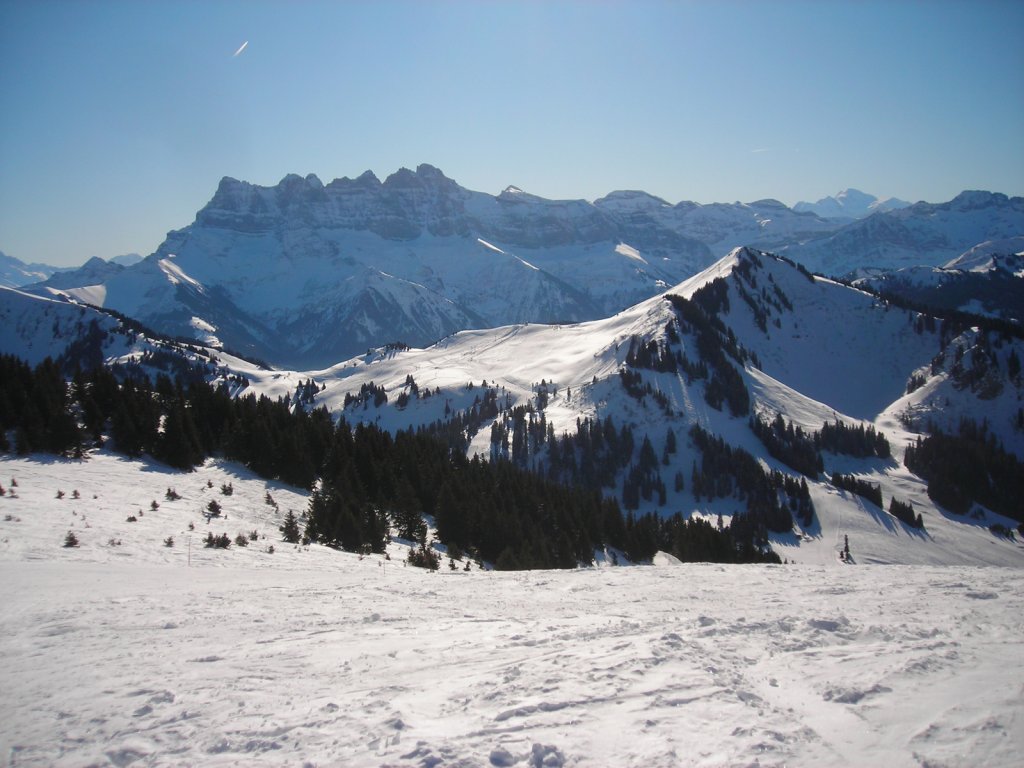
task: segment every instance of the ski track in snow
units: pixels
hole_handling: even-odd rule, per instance
[[[431,574],[368,558],[335,572],[4,563],[4,701],[0,737],[12,765],[478,765],[1014,765],[1024,734],[1020,656],[1022,574],[1002,569],[883,567],[848,568],[679,566],[513,574]]]
[[[392,544],[392,560],[283,544],[275,530],[285,506],[300,509],[304,496],[216,461],[186,475],[98,454],[85,463],[15,459],[1,462],[0,480],[18,475],[17,498],[0,497],[0,573],[6,592],[0,607],[0,752],[11,766],[345,765],[354,766],[1014,766],[1024,746],[1024,674],[1021,670],[1024,570],[998,567],[666,565],[521,573],[425,571],[402,566],[401,546]],[[259,530],[260,542],[224,551],[185,548],[188,521],[196,522],[196,540],[206,526],[198,511],[210,496],[221,499],[229,519],[213,521],[212,531]],[[124,518],[169,485],[183,495],[129,524]],[[77,550],[59,546],[69,526],[82,540]],[[280,513],[262,502],[268,489],[280,504]],[[235,486],[230,498],[216,490],[227,479]],[[103,543],[116,534],[122,546]],[[175,547],[161,545],[173,533]]]

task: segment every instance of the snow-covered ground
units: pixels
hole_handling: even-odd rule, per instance
[[[0,572],[5,594],[0,606],[0,751],[10,765],[619,766],[1013,766],[1024,748],[1024,673],[1021,668],[1024,621],[1024,573],[1021,569],[923,566],[751,566],[677,565],[660,556],[655,566],[512,573],[404,568],[397,543],[389,560],[284,544],[276,530],[285,512],[304,509],[304,494],[254,478],[233,465],[213,462],[187,475],[98,453],[85,463],[34,459],[0,461],[0,484],[17,495],[0,497]],[[210,551],[199,544],[206,531],[259,534],[249,546]],[[228,517],[207,524],[200,511],[215,497]],[[78,548],[62,547],[68,529],[79,538]],[[182,498],[165,500],[168,486]]]

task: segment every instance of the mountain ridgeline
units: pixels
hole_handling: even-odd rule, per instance
[[[284,368],[320,369],[393,341],[423,347],[460,330],[524,323],[570,323],[604,318],[660,293],[703,270],[737,246],[749,246],[784,253],[816,271],[840,275],[870,267],[945,263],[981,242],[1024,232],[1024,200],[974,191],[941,205],[921,203],[891,211],[882,206],[865,219],[830,218],[792,209],[774,199],[728,204],[670,203],[641,191],[617,191],[597,200],[547,200],[511,186],[496,195],[467,190],[429,164],[413,170],[401,169],[382,181],[370,172],[324,184],[315,176],[289,175],[270,188],[225,177],[192,224],[170,233],[154,254],[129,266],[93,260],[80,269],[56,274],[30,288],[43,296],[61,295],[121,312],[166,335],[234,349]],[[24,265],[11,278],[31,273]]]
[[[312,490],[309,509],[290,534],[353,551],[381,551],[389,535],[410,541],[430,563],[430,540],[504,568],[571,567],[607,552],[642,562],[661,549],[679,558],[732,562],[805,557],[842,532],[859,552],[890,561],[1008,562],[1016,556],[1010,533],[1024,516],[1002,479],[987,485],[969,480],[990,464],[1004,478],[1019,472],[1024,451],[1022,340],[1003,323],[961,314],[934,315],[813,274],[786,258],[740,248],[697,275],[608,318],[567,325],[521,325],[456,333],[428,349],[392,344],[324,370],[307,372],[268,369],[216,349],[159,337],[97,309],[4,291],[0,310],[34,366],[6,357],[0,413],[7,450],[87,456],[98,445],[187,469],[214,455],[238,461],[264,476]],[[995,550],[975,539],[989,527],[1001,537]],[[960,454],[972,462],[953,472]]]

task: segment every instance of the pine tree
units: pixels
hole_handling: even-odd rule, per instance
[[[279,527],[284,541],[290,543],[298,543],[300,539],[300,531],[298,521],[293,511],[289,509],[284,521],[283,525]]]

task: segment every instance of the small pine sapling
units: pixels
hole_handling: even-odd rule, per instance
[[[300,539],[300,530],[298,522],[293,511],[289,509],[283,524],[279,529],[281,531],[284,541],[288,543],[298,543]]]
[[[150,506],[151,511],[155,511],[159,509],[159,504],[156,500],[152,500]]]
[[[172,536],[168,536],[163,543],[165,547],[170,548],[174,547],[174,540]]]
[[[79,546],[79,541],[77,537],[74,532],[69,530],[66,535],[64,539],[63,547],[68,548],[74,548]]]

